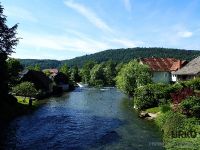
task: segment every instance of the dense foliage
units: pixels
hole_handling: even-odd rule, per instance
[[[27,97],[35,97],[37,93],[37,91],[33,83],[29,82],[23,82],[18,85],[14,87],[13,88],[13,93],[18,96],[22,96],[26,98]]]
[[[92,61],[89,61],[85,63],[82,68],[80,72],[82,78],[82,82],[88,84],[90,80],[90,73],[91,69],[95,66],[96,63]]]
[[[9,83],[9,87],[11,87],[17,84],[19,80],[19,72],[23,70],[23,68],[19,61],[15,59],[11,58],[10,57],[7,61],[8,74],[9,78],[8,83]]]
[[[139,63],[135,60],[134,60],[132,61],[131,61],[127,64],[124,65],[119,72],[116,78],[116,83],[117,87],[123,91],[125,93],[130,96],[134,96],[135,92],[135,89],[138,87],[145,85],[149,83],[151,83],[151,76],[150,71],[148,66],[144,65],[143,65]]]
[[[107,50],[93,54],[83,56],[74,58],[74,59],[60,61],[54,60],[43,60],[25,59],[21,59],[20,61],[25,67],[28,66],[37,64],[41,65],[42,70],[43,69],[50,68],[57,68],[63,64],[67,63],[66,64],[71,67],[72,66],[76,66],[81,67],[88,61],[94,61],[98,63],[104,62],[110,60],[115,61],[113,62],[119,63],[123,62],[126,63],[132,60],[133,59],[145,58],[152,57],[164,57],[164,58],[168,57],[172,58],[176,58],[189,61],[195,58],[200,55],[200,51],[190,50],[173,49],[169,48],[140,48],[136,47],[138,48],[117,49]]]
[[[181,112],[186,115],[188,116],[192,116],[199,117],[200,119],[200,97],[190,96],[192,97],[189,97],[180,103]]]
[[[139,109],[145,109],[155,107],[159,105],[160,104],[165,104],[171,102],[175,103],[177,102],[179,103],[192,94],[192,95],[196,93],[197,96],[198,95],[198,91],[197,91],[194,93],[193,91],[190,95],[189,91],[194,90],[199,90],[200,80],[199,78],[197,78],[192,80],[181,82],[179,82],[172,85],[166,84],[151,84],[145,85],[136,89],[135,92],[134,102],[135,106]],[[173,96],[173,95],[175,95],[175,100]]]
[[[170,111],[166,111],[168,112],[162,113],[156,118],[156,124],[160,127],[163,132],[163,139],[165,144],[165,148],[171,150],[180,150],[180,146],[181,147],[185,149],[199,149],[200,147],[200,138],[198,135],[198,134],[200,131],[199,126],[200,120],[197,118],[191,117],[193,118],[188,118],[182,114],[178,112]]]
[[[70,68],[66,65],[68,64],[64,64],[59,68],[59,72],[63,73],[64,74],[69,78],[70,78]]]
[[[145,109],[155,107],[159,105],[160,104],[167,103],[168,99],[170,99],[170,93],[168,91],[168,85],[162,84],[150,84],[143,86],[136,89],[134,100],[134,102],[135,106],[139,109]]]
[[[49,59],[43,60],[29,59],[19,59],[20,63],[24,66],[24,68],[31,66],[35,66],[36,64],[40,65],[41,69],[58,68],[61,66],[61,61],[55,60],[47,60]]]
[[[1,5],[0,3],[0,53],[7,53],[5,54],[10,55],[13,51],[18,42],[19,38],[16,37],[16,31],[18,26],[16,23],[14,26],[10,27],[6,25],[7,20],[5,15],[3,15],[3,11],[4,9]]]
[[[1,74],[0,81],[0,95],[1,99],[0,104],[1,102],[1,101],[5,101],[9,99],[10,99],[11,96],[9,96],[8,91],[8,82],[9,78],[8,73],[6,60],[7,60],[8,55],[10,55],[13,51],[18,42],[19,38],[16,37],[17,24],[13,25],[15,26],[10,27],[7,25],[6,24],[7,20],[5,15],[3,13],[4,8],[2,6],[0,2],[0,76]]]
[[[33,65],[35,66],[30,66],[26,67],[28,70],[41,71],[41,66],[38,64]]]
[[[27,96],[29,99],[29,105],[32,106],[32,99],[30,98],[35,97],[36,97],[36,96],[38,93],[33,83],[29,82],[23,82],[14,87],[13,88],[12,92],[16,95],[19,96],[23,96],[24,98],[24,102]]]
[[[100,63],[102,64],[96,64],[92,69],[90,73],[90,85],[95,86],[103,86],[107,83],[104,82],[106,81],[104,73],[104,63]]]
[[[72,68],[71,71],[71,78],[70,76],[71,81],[78,82],[82,81],[81,80],[81,78],[79,70],[77,66],[76,66]]]

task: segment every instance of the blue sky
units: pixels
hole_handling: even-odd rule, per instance
[[[4,13],[7,17],[9,27],[19,22],[18,36],[22,38],[16,48],[16,52],[11,56],[18,58],[56,59],[60,60],[97,52],[108,49],[136,47],[164,47],[190,49],[200,50],[200,0],[30,0],[0,0],[5,9]]]

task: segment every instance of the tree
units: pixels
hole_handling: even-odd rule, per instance
[[[77,66],[76,66],[72,68],[71,73],[71,80],[75,82],[80,82],[81,80],[81,76],[79,74],[79,70]]]
[[[35,64],[35,66],[28,66],[27,68],[28,70],[41,71],[41,66],[39,64]]]
[[[6,16],[3,13],[4,8],[2,6],[0,2],[0,75],[1,73],[0,82],[0,94],[1,100],[3,100],[7,99],[8,95],[8,74],[6,60],[8,55],[9,55],[14,51],[15,47],[17,44],[19,40],[20,39],[16,37],[17,24],[9,28],[6,24],[7,18],[6,20]]]
[[[70,70],[68,66],[66,65],[68,64],[65,64],[61,66],[59,70],[59,72],[60,72],[64,73],[69,79],[70,74]]]
[[[151,82],[151,75],[149,69],[149,67],[145,65],[140,64],[136,61],[134,60],[132,61],[131,61],[127,64],[123,66],[123,67],[118,74],[116,78],[116,81],[117,87],[130,96],[134,96],[135,90],[137,87],[145,85]]]
[[[10,28],[6,25],[6,22],[7,20],[5,15],[3,15],[3,11],[4,9],[1,5],[0,3],[0,52],[3,53],[7,53],[5,54],[9,55],[14,52],[13,50],[17,44],[19,40],[20,39],[16,37],[16,32],[18,25],[16,24]]]
[[[115,67],[116,67],[115,63],[114,63],[110,60],[106,62],[104,68],[105,84],[111,86],[115,85],[115,80],[114,80],[116,76],[116,71]]]
[[[90,77],[90,73],[91,69],[95,66],[96,63],[92,61],[87,61],[83,66],[82,71],[81,69],[82,82],[87,83],[89,83]]]
[[[90,79],[90,84],[93,86],[104,86],[105,84],[104,68],[104,63],[100,63],[102,64],[96,64],[92,69],[90,73],[91,78]]]
[[[117,64],[116,68],[115,66],[116,74],[118,74],[118,73],[121,69],[122,68],[123,68],[124,63],[122,62],[118,64]]]
[[[43,71],[46,76],[50,77],[52,73],[48,70],[45,70]]]
[[[24,98],[24,102],[27,96],[28,98],[29,96],[29,105],[32,105],[32,100],[31,98],[36,96],[37,92],[37,91],[33,83],[29,82],[23,82],[13,88],[12,92],[16,95],[19,96],[23,96]]]
[[[7,61],[7,65],[9,78],[9,86],[11,86],[16,85],[19,77],[19,72],[22,71],[23,67],[18,60],[13,58],[9,58]]]

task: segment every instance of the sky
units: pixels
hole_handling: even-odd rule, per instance
[[[161,47],[200,50],[200,0],[1,0],[1,4],[5,8],[4,13],[7,17],[7,23],[10,27],[19,22],[18,32],[17,36],[21,38],[12,57],[19,58],[44,59],[54,59],[61,60],[68,59],[109,49],[140,47]]]

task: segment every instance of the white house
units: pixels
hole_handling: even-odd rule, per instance
[[[149,66],[151,70],[152,74],[152,81],[155,83],[165,83],[176,82],[176,75],[172,73],[176,71],[179,69],[187,63],[188,62],[180,60],[173,58],[142,58],[144,59],[140,59],[140,63],[143,64],[145,64]]]

